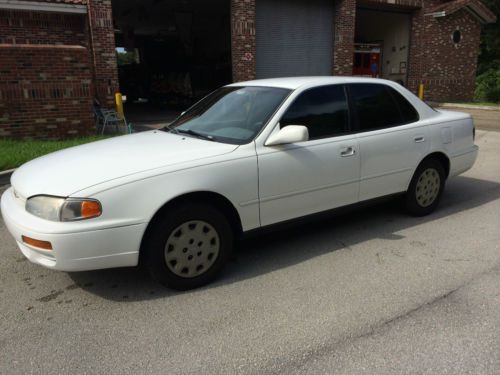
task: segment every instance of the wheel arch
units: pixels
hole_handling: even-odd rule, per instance
[[[143,250],[150,232],[157,220],[159,220],[167,211],[184,204],[189,203],[209,203],[221,211],[228,219],[236,239],[243,233],[241,218],[237,210],[231,201],[221,194],[209,191],[196,191],[183,194],[171,199],[162,205],[154,214],[148,224],[142,238],[141,243],[139,257],[139,263],[144,253]]]
[[[445,170],[445,175],[447,179],[449,177],[450,169],[450,159],[444,152],[438,151],[434,151],[422,159],[418,165],[417,168],[425,161],[431,159],[437,159],[443,166]]]
[[[449,158],[444,152],[440,151],[435,151],[428,154],[418,163],[406,185],[406,190],[404,191],[408,190],[414,175],[417,170],[422,163],[427,160],[432,159],[436,159],[441,162],[445,170],[445,172],[446,180],[449,176],[450,170],[450,160]]]

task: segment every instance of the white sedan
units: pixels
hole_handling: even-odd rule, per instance
[[[20,167],[11,178],[12,186],[2,195],[1,208],[5,223],[25,256],[31,261],[54,270],[80,271],[145,264],[154,278],[171,288],[188,289],[206,284],[219,274],[231,253],[234,241],[244,233],[286,221],[380,197],[402,193],[409,212],[415,215],[430,214],[438,205],[446,180],[471,168],[477,157],[478,147],[474,145],[474,126],[470,115],[460,113],[434,110],[398,84],[385,80],[343,77],[302,77],[251,81],[226,86],[212,93],[184,113],[171,125],[162,129],[105,140],[57,152],[34,160]]]

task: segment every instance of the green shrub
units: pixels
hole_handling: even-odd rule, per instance
[[[475,99],[481,101],[486,101],[491,102],[500,103],[500,69],[490,69],[480,75],[476,78]]]

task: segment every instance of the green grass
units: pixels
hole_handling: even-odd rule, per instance
[[[16,168],[28,161],[43,155],[66,148],[103,139],[110,136],[88,136],[90,137],[77,138],[57,141],[31,140],[20,140],[0,139],[0,171]]]

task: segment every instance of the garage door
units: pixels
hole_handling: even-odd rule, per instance
[[[256,42],[257,52],[256,61],[258,78],[311,75],[332,75],[333,9],[333,0],[256,0]]]

